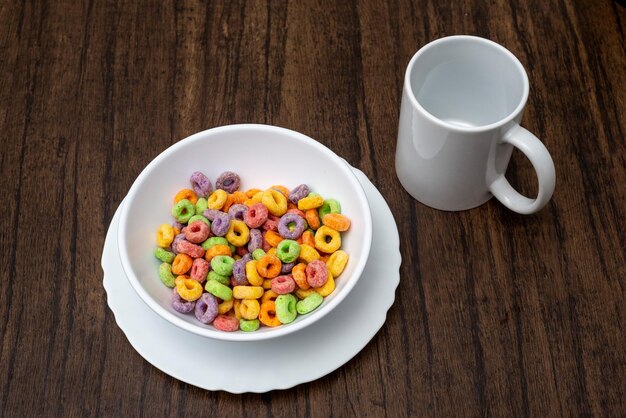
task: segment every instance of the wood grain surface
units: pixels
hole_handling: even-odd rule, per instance
[[[0,290],[0,417],[59,416],[313,416],[317,417],[482,416],[626,416],[626,8],[609,0],[317,1],[4,1],[0,4],[0,191],[4,204],[1,212],[0,257],[3,272]],[[100,261],[105,234],[113,214],[137,175],[160,151],[191,134],[211,127],[242,122],[268,123],[294,129],[316,138],[366,173],[383,194],[395,215],[401,237],[401,283],[384,327],[360,354],[336,371],[316,381],[283,391],[241,395],[205,391],[175,380],[150,365],[131,347],[107,306]],[[458,213],[438,212],[412,200],[399,184],[393,167],[402,80],[409,58],[426,42],[451,34],[472,34],[494,39],[516,54],[527,69],[532,88],[523,124],[544,141],[556,164],[557,185],[553,200],[536,216],[516,215],[494,200],[476,209]],[[516,152],[506,176],[527,195],[536,191],[536,178],[529,162]]]

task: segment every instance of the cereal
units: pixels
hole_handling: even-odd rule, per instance
[[[315,248],[326,253],[332,253],[337,250],[338,250],[341,245],[341,238],[339,232],[329,227],[324,225],[317,230],[315,234]]]
[[[296,303],[296,307],[297,313],[303,315],[307,314],[311,312],[321,305],[323,301],[323,297],[317,292],[313,292],[308,296],[304,298]]]
[[[236,285],[247,285],[249,282],[246,275],[246,263],[251,260],[248,260],[245,257],[235,261],[233,267],[233,273],[231,281]]]
[[[341,206],[337,200],[333,199],[326,199],[323,204],[318,210],[319,218],[322,219],[328,214],[332,213],[335,214],[341,214]]]
[[[193,261],[190,273],[190,278],[191,278],[201,283],[205,281],[207,277],[209,271],[210,265],[205,259],[197,258]]]
[[[209,271],[208,276],[208,280],[213,280],[217,281],[217,282],[227,286],[231,284],[231,281],[228,276],[224,276],[219,274],[214,271]]]
[[[176,289],[181,298],[188,301],[195,301],[201,297],[202,293],[202,286],[199,282],[192,279],[184,279],[176,285]]]
[[[233,297],[236,299],[256,299],[260,298],[263,294],[264,290],[261,286],[235,286],[233,289]]]
[[[246,213],[248,212],[249,208],[246,206],[242,204],[233,204],[228,210],[228,214],[230,215],[231,219],[235,220],[244,221]]]
[[[171,211],[172,216],[179,222],[184,223],[188,223],[189,218],[195,214],[195,207],[193,203],[187,199],[183,199],[174,204]]]
[[[322,217],[322,223],[327,226],[335,230],[340,232],[344,232],[348,230],[351,223],[349,219],[343,215],[336,213],[330,213]]]
[[[296,240],[301,236],[305,229],[305,220],[301,217],[294,213],[287,213],[282,216],[277,226],[279,234],[284,238],[289,239]]]
[[[193,190],[187,189],[182,189],[175,195],[174,199],[174,203],[177,203],[182,200],[186,200],[190,201],[194,206],[198,198],[196,194]]]
[[[318,215],[318,211],[314,209],[310,209],[305,211],[305,218],[308,224],[311,229],[316,230],[321,226],[321,222],[319,217]]]
[[[294,279],[289,275],[281,275],[283,276],[278,276],[272,279],[271,286],[271,290],[280,295],[285,294],[291,293],[295,290],[296,286]]]
[[[233,270],[234,260],[232,257],[223,255],[218,255],[211,260],[211,264],[212,270],[219,274],[224,276],[228,276],[232,275]]]
[[[232,299],[232,292],[231,288],[215,280],[210,280],[206,281],[205,288],[206,291],[223,300],[228,300]]]
[[[302,244],[309,245],[307,246],[313,247],[315,246],[314,235],[312,231],[308,230],[302,234]]]
[[[315,209],[323,205],[323,198],[320,196],[311,196],[309,193],[309,196],[299,200],[298,203],[298,209],[305,211],[311,209]]]
[[[257,319],[248,320],[241,318],[243,319],[239,319],[239,327],[241,331],[248,332],[253,332],[259,329],[260,325],[260,321]]]
[[[221,189],[229,193],[233,193],[239,189],[240,185],[240,179],[238,175],[233,172],[228,171],[221,174],[218,178],[216,182],[216,188]]]
[[[326,262],[327,267],[332,276],[336,278],[343,272],[348,261],[349,257],[345,251],[341,250],[338,250],[331,254],[329,258]]]
[[[262,303],[260,307],[259,317],[258,318],[260,322],[267,326],[271,327],[275,327],[281,325],[280,320],[276,316],[276,309],[274,301],[269,300]]]
[[[263,284],[263,278],[259,274],[257,269],[257,265],[258,261],[256,260],[251,260],[245,264],[246,277],[248,282],[252,285],[257,286]]]
[[[301,249],[299,257],[299,260],[309,263],[314,260],[319,260],[320,256],[316,249],[308,245],[304,244],[303,243],[300,247]]]
[[[185,237],[183,233],[180,233],[175,236],[173,241],[171,245],[172,252],[175,254],[178,254],[178,244],[180,241],[185,239]]]
[[[281,269],[281,274],[287,274],[291,273],[292,270],[295,265],[295,262],[284,263],[283,261]]]
[[[167,224],[163,224],[159,226],[157,232],[157,236],[156,240],[158,246],[162,248],[166,248],[170,246],[174,238],[174,228]]]
[[[309,186],[305,184],[300,184],[293,189],[289,195],[289,201],[297,205],[299,200],[300,200],[304,198],[309,194],[310,190]]]
[[[307,281],[311,287],[316,288],[322,287],[326,282],[329,276],[328,271],[326,264],[319,260],[312,260],[307,266],[305,270],[307,278]]]
[[[268,219],[266,220],[262,226],[262,227],[265,231],[269,231],[270,230],[276,232],[277,232],[277,228],[279,219],[277,216],[272,215],[268,215]]]
[[[207,218],[202,215],[198,214],[197,214],[195,215],[194,215],[189,219],[188,224],[190,224],[196,221],[200,221],[204,222],[210,229],[210,222]],[[196,210],[196,213],[203,213],[201,212],[197,212]],[[209,232],[210,234],[210,230],[209,228]]]
[[[225,236],[229,229],[231,220],[229,215],[227,213],[219,212],[212,221],[211,230],[215,236],[219,236],[221,237]]]
[[[213,190],[211,181],[202,173],[197,171],[191,175],[190,180],[193,189],[197,196],[204,198],[209,197]]]
[[[279,244],[283,239],[280,235],[275,232],[270,230],[271,231],[266,231],[264,234],[264,238],[267,243],[272,247],[277,247]]]
[[[194,311],[195,316],[200,322],[205,324],[209,324],[214,321],[218,314],[218,304],[217,300],[214,296],[209,293],[204,293],[196,303]]]
[[[307,265],[304,263],[300,263],[295,265],[291,272],[294,280],[297,286],[301,289],[305,290],[310,288],[307,278],[305,270]]]
[[[228,246],[228,241],[223,237],[210,237],[204,242],[202,244],[203,249],[208,250],[213,247],[217,245],[223,245]]]
[[[199,244],[203,242],[208,239],[209,233],[209,226],[205,223],[200,220],[197,220],[189,223],[184,232],[186,240],[190,242],[195,244]]]
[[[273,189],[269,189],[263,192],[262,197],[261,203],[266,206],[268,210],[272,215],[276,216],[280,216],[284,214],[287,210],[287,200],[285,196],[280,192]]]
[[[242,301],[239,307],[239,312],[242,318],[245,319],[250,320],[258,318],[260,310],[260,306],[259,302],[255,299],[247,299]]]
[[[268,254],[257,261],[257,270],[260,276],[267,278],[273,278],[279,275],[281,268],[281,262],[276,256]]]
[[[260,227],[265,223],[268,218],[269,210],[261,203],[256,203],[249,207],[247,212],[244,215],[244,222],[251,228],[256,228]]]
[[[284,263],[291,263],[297,260],[297,259],[300,254],[300,245],[296,241],[285,239],[280,242],[277,247],[276,254],[279,259]]]
[[[228,256],[232,256],[232,251],[229,245],[219,244],[211,247],[206,251],[205,256],[206,261],[211,262],[214,257],[221,255]]]
[[[213,192],[208,198],[207,207],[210,209],[218,210],[222,208],[225,203],[227,198],[227,194],[224,190],[218,189]],[[210,219],[212,218],[206,216]]]
[[[279,185],[274,185],[270,187],[272,188],[271,189],[279,191],[284,196],[287,198],[288,198],[290,192],[289,191],[285,186]]]
[[[254,253],[255,250],[260,249],[263,243],[263,236],[260,230],[256,229],[250,229],[250,236],[248,244],[248,251],[252,253]]]
[[[163,262],[171,264],[173,261],[176,255],[172,252],[168,251],[167,250],[163,248],[157,247],[155,250],[154,254],[156,258]]]
[[[237,318],[225,315],[218,315],[213,322],[213,326],[217,329],[222,331],[229,332],[237,331],[239,328],[239,321]]]
[[[277,297],[275,302],[276,316],[281,323],[286,324],[293,322],[296,318],[297,314],[296,307],[297,300],[293,295],[289,294],[282,294]]]
[[[218,306],[218,314],[225,314],[229,312],[233,307],[234,303],[234,299],[232,299],[225,301],[221,302]]]
[[[193,258],[203,257],[205,253],[204,249],[197,245],[185,240],[179,240],[176,247],[179,253],[183,253],[188,255]]]
[[[317,288],[316,291],[318,293],[323,297],[327,296],[332,293],[335,289],[335,282],[333,276],[328,271],[328,276],[326,281],[323,286]]]
[[[159,266],[159,277],[163,284],[164,284],[168,287],[173,288],[175,284],[174,282],[175,278],[173,274],[171,269],[171,265],[165,262]]]
[[[237,220],[233,220],[230,222],[230,226],[225,236],[229,243],[238,247],[242,247],[248,243],[250,236],[250,232],[248,227],[243,221]]]
[[[261,298],[261,303],[265,302],[269,300],[275,301],[278,296],[278,294],[274,292],[270,289],[267,289]]]
[[[263,249],[259,248],[252,252],[253,259],[258,261],[260,259],[266,255],[266,253]]]
[[[173,274],[179,275],[183,275],[187,273],[192,267],[193,259],[188,255],[183,253],[179,253],[175,258],[172,264],[171,270]]]
[[[187,301],[181,298],[178,293],[177,289],[173,289],[171,299],[171,305],[174,310],[180,313],[189,313],[193,311],[195,307],[196,303],[195,301]]]

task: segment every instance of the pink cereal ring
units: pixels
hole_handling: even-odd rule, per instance
[[[186,254],[193,258],[198,258],[203,257],[205,252],[203,248],[190,242],[185,240],[178,241],[177,248],[178,252]]]
[[[295,290],[296,284],[294,280],[291,275],[282,275],[274,278],[271,282],[271,290],[277,294],[281,295],[282,294],[286,294],[291,293]]]
[[[207,224],[201,220],[197,220],[188,225],[184,230],[185,238],[190,242],[196,244],[202,243],[208,238],[209,234],[209,228]]]
[[[196,258],[193,262],[190,274],[190,278],[195,280],[201,283],[205,281],[209,270],[210,263],[205,260],[206,259],[200,258]]]
[[[255,203],[249,207],[247,211],[244,216],[244,222],[251,228],[257,228],[264,224],[268,217],[268,209],[261,203]]]
[[[236,317],[224,315],[218,315],[213,322],[213,326],[217,329],[222,331],[231,332],[239,330],[239,322]]]
[[[286,213],[293,213],[299,216],[304,219],[305,219],[305,213],[302,211],[296,208],[288,209]]]
[[[318,288],[323,286],[327,282],[328,278],[328,270],[326,265],[323,261],[317,260],[312,260],[307,266],[305,270],[308,284],[314,288]]]
[[[269,215],[267,219],[262,226],[262,229],[266,230],[271,230],[275,232],[278,230],[278,224],[280,220],[280,218],[276,216],[272,215]]]

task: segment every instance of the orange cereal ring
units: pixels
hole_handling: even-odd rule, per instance
[[[281,325],[281,323],[276,316],[276,310],[274,301],[268,300],[268,301],[261,303],[260,310],[258,318],[260,322],[267,326],[271,327],[275,327]]]
[[[278,245],[283,239],[279,234],[271,230],[269,230],[264,233],[264,238],[268,244],[269,244],[273,247],[277,247]]]
[[[305,244],[311,246],[309,247],[314,247],[315,245],[314,236],[312,232],[308,230],[302,234],[301,239],[302,237],[302,243],[300,244]]]
[[[299,288],[305,290],[311,288],[307,280],[306,273],[305,274],[306,264],[304,263],[299,263],[293,267],[291,274],[294,280]]]
[[[246,194],[244,192],[240,191],[236,191],[232,194],[235,202],[235,204],[243,204],[247,198]]]
[[[232,252],[230,247],[228,245],[222,244],[218,244],[210,248],[206,251],[205,256],[206,261],[210,262],[215,256],[221,255],[228,256],[232,256]]]
[[[318,229],[321,225],[320,219],[319,218],[318,211],[315,209],[310,209],[305,211],[305,218],[310,228],[314,230]]]
[[[280,191],[287,199],[289,195],[289,190],[284,186],[280,185],[273,185],[275,186],[271,186],[271,188]]]
[[[235,198],[233,194],[227,194],[227,196],[224,204],[221,209],[224,212],[228,212],[229,208],[234,204],[235,204]]]
[[[351,225],[350,219],[343,215],[338,213],[329,213],[323,217],[322,222],[325,225],[337,231],[342,232],[347,231]]]
[[[255,195],[263,190],[254,188],[246,191],[245,194],[247,198],[251,198]]]
[[[182,275],[188,272],[191,268],[193,263],[193,259],[187,254],[180,253],[176,255],[176,256],[172,264],[172,273],[178,275]]]
[[[254,200],[250,198],[246,200],[242,203],[245,205],[249,207],[259,202],[254,201]]]
[[[262,287],[266,290],[271,289],[271,285],[272,279],[264,279],[262,283]]]
[[[221,314],[225,314],[229,312],[233,308],[234,300],[235,299],[229,299],[231,300],[224,301],[218,304],[218,313]]]
[[[296,204],[292,203],[293,202],[288,201],[288,210],[293,209],[298,209]]]
[[[273,291],[270,288],[268,291],[267,289],[261,298],[261,303],[263,303],[267,301],[275,301],[278,296],[278,294]]]
[[[272,255],[266,255],[258,260],[257,265],[257,271],[259,275],[265,278],[272,278],[276,277],[280,274],[282,265],[281,261],[276,256]]]
[[[182,200],[185,199],[189,200],[194,206],[197,202],[198,198],[196,194],[193,190],[189,189],[181,189],[174,197],[174,203],[177,203]]]

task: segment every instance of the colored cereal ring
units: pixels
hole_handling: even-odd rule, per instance
[[[257,265],[256,265],[259,275],[265,278],[274,278],[280,274],[281,266],[281,261],[275,256],[268,254],[257,261]]]
[[[243,319],[251,320],[257,318],[260,311],[260,306],[259,302],[255,299],[247,299],[242,301],[239,307],[239,313]]]
[[[279,185],[274,185],[269,188],[275,190],[276,190],[283,194],[286,197],[284,198],[288,198],[290,192],[289,191],[285,186]]]
[[[305,270],[307,278],[307,281],[311,287],[316,288],[322,287],[327,281],[329,276],[327,267],[325,263],[319,260],[312,260],[307,266]]]
[[[291,213],[295,214],[299,216],[303,219],[305,219],[305,212],[298,209],[297,206],[296,207],[290,208],[287,211],[287,213]]]
[[[297,289],[295,292],[296,296],[300,299],[304,299],[314,293],[316,293],[315,289],[309,288],[311,289]]]
[[[233,291],[233,297],[236,299],[258,299],[263,295],[264,291],[261,286],[236,286],[232,289]]]
[[[171,270],[171,265],[165,262],[159,265],[159,277],[162,282],[162,283],[168,287],[173,288],[175,284],[174,282],[175,278]]]
[[[179,242],[185,239],[185,237],[183,233],[180,233],[175,236],[173,241],[171,245],[172,252],[175,254],[179,254],[177,253],[179,252],[177,247]]]
[[[195,207],[193,203],[187,199],[183,199],[174,204],[171,211],[172,216],[179,222],[183,223],[187,223],[190,218],[195,214]]]
[[[269,230],[264,233],[264,238],[267,243],[272,247],[277,247],[278,245],[283,239],[279,234],[273,231]]]
[[[246,213],[248,212],[249,208],[246,206],[242,204],[234,204],[228,209],[228,213],[231,217],[231,219],[235,220],[244,221]]]
[[[328,214],[332,213],[335,214],[341,214],[341,206],[337,200],[333,199],[326,199],[323,204],[318,210],[319,218],[322,219]]]
[[[272,279],[263,279],[262,287],[266,290],[271,290],[271,285]]]
[[[234,260],[231,256],[219,255],[212,258],[211,263],[212,270],[221,275],[226,276],[230,276],[233,270]]]
[[[268,217],[269,212],[267,208],[261,203],[256,203],[250,206],[244,216],[244,220],[247,225],[251,228],[257,228],[263,225],[266,221]]]
[[[190,277],[195,280],[202,283],[206,280],[210,265],[206,260],[201,258],[196,258],[193,262],[190,273]]]
[[[247,248],[249,252],[253,253],[255,250],[260,249],[263,243],[263,236],[260,230],[256,229],[250,229],[250,236],[248,246]]]
[[[239,327],[241,331],[248,332],[253,332],[259,329],[260,325],[260,321],[257,319],[248,320],[241,318],[243,319],[239,319]]]
[[[199,198],[195,205],[195,213],[199,215],[203,214],[206,209],[207,211],[208,207],[208,202],[207,198],[203,197]]]
[[[295,204],[297,204],[299,200],[303,199],[304,198],[309,194],[310,190],[309,186],[305,184],[301,184],[292,189],[290,194],[289,195],[289,201]]]
[[[202,215],[197,214],[189,218],[188,224],[190,224],[196,221],[201,221],[207,225],[210,229],[210,222],[207,218]]]
[[[239,320],[235,317],[224,315],[218,315],[213,322],[213,326],[220,331],[231,332],[237,331],[239,328]]]
[[[177,289],[173,289],[172,292],[171,300],[170,300],[172,308],[176,311],[180,313],[189,313],[194,310],[196,302],[194,301],[187,301],[181,298],[178,293]]]
[[[220,209],[224,212],[228,213],[229,210],[231,206],[235,204],[235,200],[234,195],[228,193],[227,198],[222,208]]]
[[[215,236],[219,236],[223,237],[229,231],[231,221],[230,216],[226,213],[221,212],[216,215],[213,221],[211,226],[211,230]]]
[[[302,244],[305,244],[310,246],[313,247],[315,246],[314,235],[312,231],[308,230],[302,234]]]
[[[306,263],[300,263],[293,267],[291,274],[297,286],[301,289],[305,290],[311,288],[307,280],[305,269],[306,269]]]
[[[276,316],[276,309],[274,301],[268,300],[270,301],[263,302],[260,307],[259,317],[258,318],[260,322],[267,326],[271,327],[275,327],[281,325],[280,320]]]
[[[182,200],[186,200],[190,201],[194,206],[198,198],[196,194],[193,190],[189,189],[182,189],[175,195],[174,199],[174,203],[177,203]]]
[[[198,220],[189,224],[185,229],[185,238],[190,242],[196,244],[200,244],[208,238],[209,234],[209,229],[208,225],[200,220]]]
[[[177,275],[181,275],[186,274],[190,270],[192,266],[193,260],[189,255],[183,253],[179,253],[175,258],[172,264],[172,273]]]
[[[165,224],[161,224],[157,231],[157,245],[162,248],[166,248],[170,246],[173,241],[174,237],[174,229],[171,225]]]
[[[206,209],[203,213],[203,214],[208,220],[212,222],[215,218],[216,216],[221,214],[223,212],[222,211],[215,209]]]
[[[281,269],[281,274],[287,274],[291,273],[292,270],[295,265],[295,262],[284,263],[283,261]]]
[[[246,191],[245,194],[247,198],[251,198],[257,194],[258,193],[263,191],[260,189],[254,188]]]
[[[332,254],[330,256],[326,262],[328,270],[334,277],[338,277],[344,270],[349,258],[349,256],[345,251],[341,250],[337,250]]]
[[[240,310],[241,300],[235,299],[233,299],[233,312],[238,320],[241,319],[242,319],[240,312]]]
[[[194,312],[196,318],[202,323],[206,324],[210,324],[217,317],[218,313],[218,304],[217,300],[214,295],[207,293],[201,295],[200,300],[197,300]]]
[[[275,301],[276,315],[281,323],[286,324],[293,322],[297,318],[296,304],[297,302],[296,297],[290,294],[280,294]]]
[[[224,237],[233,245],[238,247],[242,247],[248,243],[250,236],[250,231],[247,225],[243,221],[237,220],[232,220],[230,223],[230,227]]]
[[[266,206],[268,210],[272,215],[276,216],[280,216],[284,214],[287,210],[287,200],[285,196],[280,192],[273,189],[269,189],[263,192],[262,197],[261,203]]]
[[[232,251],[229,245],[219,244],[208,248],[210,249],[206,251],[205,256],[206,261],[211,262],[214,257],[221,255],[228,256],[232,256]]]
[[[225,314],[230,311],[233,307],[234,299],[232,299],[225,301],[221,302],[218,306],[218,314]]]
[[[283,215],[277,225],[278,232],[283,238],[295,240],[301,236],[305,229],[305,220],[301,217],[293,213],[288,213]]]
[[[244,192],[240,191],[236,191],[231,195],[233,195],[234,203],[237,204],[243,204],[247,198],[246,194]],[[247,205],[246,208],[247,210]]]
[[[269,215],[267,220],[266,220],[262,226],[262,228],[266,231],[272,231],[277,232],[277,229],[278,223],[280,219],[279,217],[273,215]]]
[[[217,282],[227,286],[231,284],[231,280],[228,276],[224,276],[219,274],[214,271],[209,271],[208,276],[208,280],[213,280],[217,281]]]
[[[211,194],[213,189],[211,181],[207,177],[207,176],[200,172],[196,171],[191,175],[190,180],[193,189],[195,193],[199,196],[207,198]]]
[[[185,279],[176,284],[176,289],[178,293],[184,300],[191,301],[195,301],[201,297],[202,293],[202,285],[198,282],[192,279]]]
[[[223,245],[228,246],[228,241],[223,237],[211,237],[202,243],[202,245],[203,249],[208,250],[213,247],[217,245]]]
[[[322,217],[322,223],[326,226],[337,231],[342,232],[347,231],[350,227],[350,223],[351,225],[350,219],[341,214],[337,213],[330,213]]]
[[[313,292],[308,296],[301,300],[296,303],[296,307],[297,313],[303,315],[307,314],[311,312],[321,305],[323,301],[323,297],[317,292]]]
[[[284,263],[292,263],[297,259],[300,254],[300,246],[295,240],[285,239],[280,242],[277,247],[276,254],[279,259]]]
[[[225,203],[227,198],[227,194],[224,190],[218,189],[213,192],[209,197],[207,203],[207,207],[210,209],[218,210],[222,208]],[[206,216],[210,219],[212,218]]]
[[[308,245],[304,244],[303,243],[300,247],[301,249],[299,257],[299,260],[309,263],[314,260],[319,260],[320,256],[320,255],[316,249]]]
[[[321,225],[321,223],[317,210],[314,209],[310,209],[305,211],[305,218],[309,227],[313,229],[314,230],[318,229]]]
[[[246,277],[248,281],[251,285],[257,286],[263,284],[263,278],[259,274],[257,270],[257,266],[258,260],[252,260],[247,262],[245,266],[246,273]]]
[[[205,251],[199,246],[191,243],[185,240],[180,240],[177,244],[177,249],[179,253],[183,253],[188,255],[193,258],[203,257],[205,255]]]
[[[172,252],[165,250],[167,249],[157,247],[155,250],[154,254],[156,258],[163,262],[168,263],[172,263],[176,255]]]
[[[232,292],[231,288],[215,280],[209,279],[204,286],[206,291],[223,300],[228,300],[232,299]]]
[[[242,247],[237,247],[236,250],[236,254],[241,257],[249,253],[248,249],[244,246]]]
[[[266,255],[266,253],[263,249],[259,248],[252,252],[252,256],[254,260],[258,260],[257,261]]]
[[[309,194],[309,196],[299,200],[298,203],[298,209],[305,211],[311,209],[315,209],[323,205],[323,198],[320,196],[311,196],[311,194]]]
[[[278,294],[274,292],[270,289],[269,289],[265,291],[261,298],[261,303],[265,302],[269,300],[275,301],[275,300],[278,296]]]
[[[273,278],[271,284],[271,290],[280,295],[290,293],[294,291],[296,287],[295,281],[293,279],[290,275],[284,275]]]
[[[325,297],[329,295],[334,291],[335,287],[335,282],[333,276],[332,276],[329,271],[327,280],[324,285],[320,287],[315,289],[317,293],[318,293],[322,296]]]
[[[229,193],[233,193],[239,189],[240,185],[240,179],[238,175],[234,172],[226,171],[219,175],[216,181],[216,188],[221,189]]]
[[[320,251],[327,253],[333,253],[341,247],[341,237],[339,232],[329,227],[324,225],[317,230],[315,234],[315,247]]]
[[[184,226],[183,224],[177,221],[173,221],[171,226],[175,229],[173,230],[177,230],[179,231],[176,235],[180,233],[180,232]]]
[[[236,285],[247,285],[249,282],[246,275],[246,263],[251,260],[247,260],[244,258],[235,261],[233,267],[233,275],[230,281]]]

